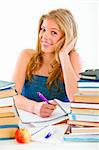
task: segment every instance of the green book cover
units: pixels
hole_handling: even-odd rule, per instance
[[[11,82],[5,81],[0,80],[0,90],[3,90],[7,88],[10,88],[15,86],[15,82]]]

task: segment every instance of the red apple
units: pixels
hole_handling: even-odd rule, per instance
[[[21,128],[17,130],[15,134],[15,139],[20,143],[28,143],[31,139],[31,135],[29,131],[25,128]]]

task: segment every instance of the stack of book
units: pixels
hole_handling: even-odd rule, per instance
[[[17,95],[17,93],[15,89],[15,83],[13,82],[1,81],[0,79],[0,140],[11,139],[15,138],[15,133],[16,131],[19,127],[20,118],[18,116],[17,110],[15,104],[13,96]]]
[[[99,69],[89,69],[85,70],[85,71],[80,73],[80,79],[86,79],[95,80],[99,80]]]
[[[74,100],[75,101],[71,102],[71,114],[70,112],[69,117],[68,124],[71,126],[70,131],[71,133],[69,134],[75,135],[80,134],[96,135],[96,133],[99,137],[99,80],[91,80],[85,79],[87,80],[82,79],[78,81],[78,88],[79,92],[78,93],[74,95]]]

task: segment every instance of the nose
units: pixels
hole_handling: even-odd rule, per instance
[[[48,38],[48,34],[47,33],[43,33],[43,36],[42,36],[44,40],[47,40]]]
[[[50,38],[50,34],[46,31],[47,32],[44,32],[41,34],[41,38],[44,40],[49,40]]]

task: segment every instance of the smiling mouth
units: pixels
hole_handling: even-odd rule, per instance
[[[45,46],[50,46],[53,45],[47,42],[41,41],[41,44]]]

